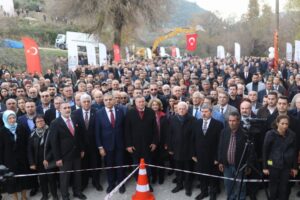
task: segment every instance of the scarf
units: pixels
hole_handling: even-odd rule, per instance
[[[42,128],[36,128],[35,131],[36,135],[40,138],[41,138],[40,145],[43,145],[44,143],[44,137],[43,137],[45,133],[48,128],[48,125],[46,125]]]
[[[16,119],[16,115],[14,111],[10,110],[6,110],[3,114],[2,119],[4,123],[4,126],[12,133],[14,137],[14,141],[18,140],[17,139],[16,128],[17,130],[17,123],[15,122],[14,124],[10,124],[8,121],[8,119],[12,114]]]

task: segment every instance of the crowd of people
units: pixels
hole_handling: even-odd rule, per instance
[[[209,58],[202,59],[194,56],[187,56],[180,59],[164,58],[156,58],[152,60],[136,59],[130,62],[112,63],[102,66],[79,66],[74,70],[48,69],[44,75],[9,71],[7,66],[2,65],[0,72],[0,102],[1,117],[0,144],[0,164],[6,166],[15,174],[23,174],[52,172],[138,164],[141,157],[149,164],[215,175],[223,175],[228,178],[238,177],[259,178],[263,176],[270,180],[268,187],[271,199],[288,199],[292,186],[288,179],[297,177],[298,165],[300,118],[300,79],[299,64],[281,60],[277,72],[266,58],[246,57],[238,64],[231,56],[225,59]],[[95,170],[79,172],[20,177],[6,180],[5,184],[1,184],[1,193],[11,193],[14,200],[20,199],[25,200],[41,191],[43,200],[49,199],[49,191],[53,199],[59,199],[58,187],[63,200],[73,199],[68,190],[72,184],[73,198],[86,199],[84,192],[89,183],[89,178],[97,191],[104,190],[99,179],[106,172],[108,185],[106,192],[110,192],[123,180],[130,169],[118,168],[104,171]],[[216,178],[175,171],[173,194],[185,189],[186,196],[192,196],[193,182],[199,182],[200,192],[196,199],[203,199],[208,197],[212,200],[216,199],[220,189],[221,180]],[[225,194],[232,200],[237,199],[241,188],[240,199],[245,199],[248,194],[251,200],[255,200],[258,191],[263,188],[261,183],[242,183],[224,179]],[[164,184],[165,176],[174,173],[160,168],[147,168],[151,192],[154,184]],[[251,164],[258,171],[252,170],[238,171],[239,166],[244,163]],[[250,140],[252,144],[246,155],[242,156],[246,142]],[[124,184],[119,190],[121,194],[127,191]]]

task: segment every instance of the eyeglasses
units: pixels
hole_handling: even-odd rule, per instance
[[[152,91],[157,91],[159,89],[149,89]]]
[[[43,98],[46,97],[49,97],[49,95],[40,96]]]

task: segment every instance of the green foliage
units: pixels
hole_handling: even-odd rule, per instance
[[[9,66],[10,66],[11,70],[20,72],[25,70],[26,68],[26,62],[24,53],[24,49],[23,49],[22,49],[0,48],[0,65],[5,64]],[[57,57],[67,57],[67,51],[65,51],[54,49],[40,49],[40,54],[43,72],[50,68],[53,68]]]
[[[253,20],[258,18],[259,16],[259,5],[258,0],[250,0],[248,6],[248,11],[247,16],[248,14],[248,20]]]
[[[23,19],[6,18],[5,22],[1,23],[0,24],[2,28],[0,32],[0,38],[9,38],[17,40],[20,40],[22,36],[27,36],[31,37],[41,46],[49,47],[54,45],[56,36],[60,33],[64,33],[67,31],[78,31],[78,28],[64,24],[63,26],[52,24],[48,24],[43,22],[35,21],[31,21],[24,19]]]

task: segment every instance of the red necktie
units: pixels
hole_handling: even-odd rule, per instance
[[[115,126],[115,119],[114,115],[113,110],[110,110],[110,114],[111,124],[114,129]]]
[[[72,120],[68,119],[65,121],[67,122],[67,126],[72,135],[73,137],[74,135],[74,128],[72,126],[71,121]]]

